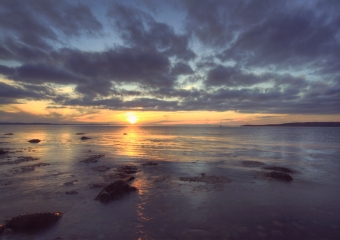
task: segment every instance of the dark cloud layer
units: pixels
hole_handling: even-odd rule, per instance
[[[0,1],[0,74],[9,81],[0,82],[0,104],[18,103],[27,100],[51,100],[50,109],[71,106],[87,106],[99,108],[126,110],[132,109],[157,111],[202,110],[273,113],[340,114],[340,16],[340,4],[336,1],[314,1],[244,0],[192,0],[169,2],[157,1],[137,2],[132,5],[116,2],[112,4],[103,0],[89,6],[85,1],[25,1]],[[101,50],[86,49],[78,47],[75,42],[81,43],[89,38],[101,45]],[[63,94],[54,90],[53,86],[71,86],[75,89],[75,93]],[[163,16],[174,16],[168,21]]]

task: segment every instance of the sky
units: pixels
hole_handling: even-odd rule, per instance
[[[225,125],[259,124],[293,122],[330,121],[340,121],[340,1],[334,0],[286,0],[134,0],[126,1],[97,0],[0,0],[0,122],[94,123],[156,125],[188,124]]]

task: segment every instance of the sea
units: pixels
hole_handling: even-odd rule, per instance
[[[9,220],[21,214],[40,212],[62,212],[62,217],[48,228],[35,231],[17,232],[7,229],[0,236],[0,240],[63,239],[132,239],[140,240],[165,239],[297,239],[340,239],[340,128],[318,127],[280,127],[152,126],[58,125],[0,125],[0,148],[8,153],[0,154],[0,224],[5,224]],[[117,172],[121,166],[135,166],[137,170],[129,184],[139,189],[107,204],[94,200],[103,187],[117,180]],[[292,181],[281,181],[267,177],[268,167],[284,167],[291,170]],[[99,156],[96,162],[83,162],[95,155]],[[30,139],[40,139],[40,143],[29,143]],[[81,140],[85,136],[90,139]]]

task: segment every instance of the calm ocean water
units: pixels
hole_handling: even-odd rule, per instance
[[[10,154],[0,155],[0,223],[20,214],[41,211],[60,211],[64,214],[57,224],[43,231],[32,233],[0,234],[0,239],[53,239],[59,236],[63,239],[340,239],[340,128],[258,127],[155,127],[71,126],[21,125],[0,125],[0,148],[10,150]],[[133,193],[119,200],[104,204],[93,199],[100,192],[101,188],[89,188],[92,183],[109,183],[114,180],[107,178],[121,165],[133,165],[139,168],[135,179],[131,184],[139,189],[138,193]],[[265,180],[257,177],[263,171],[262,167],[251,167],[243,165],[242,161],[258,161],[267,166],[279,166],[291,168],[297,172],[291,175],[295,179],[289,183]],[[232,182],[220,184],[181,181],[180,177],[190,177],[201,176],[202,172],[207,176],[225,176]],[[106,154],[96,163],[87,164],[79,162],[94,154]],[[16,164],[7,164],[23,156],[29,156],[39,159]],[[103,172],[99,172],[92,169],[98,166],[107,166],[110,170]],[[147,161],[157,162],[157,166],[140,166]],[[91,139],[84,141],[75,133],[82,133]],[[31,144],[26,141],[36,138],[42,141],[37,144]],[[78,195],[66,195],[65,191],[77,191]],[[43,162],[50,165],[36,165]],[[3,135],[11,132],[15,135]]]

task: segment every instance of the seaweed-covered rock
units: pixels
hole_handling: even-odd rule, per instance
[[[131,186],[124,181],[122,180],[118,180],[113,183],[110,184],[103,189],[98,195],[95,199],[100,201],[103,202],[107,202],[111,200],[115,200],[120,198],[129,193],[137,190],[137,188]]]
[[[5,226],[6,228],[11,229],[15,231],[30,231],[42,229],[47,227],[59,220],[61,217],[61,213],[59,212],[51,212],[53,213],[45,212],[38,212],[40,213],[36,213],[20,215],[11,219]]]
[[[76,133],[76,135],[83,135],[85,133]]]
[[[292,173],[296,172],[290,169],[285,167],[271,166],[265,166],[267,167],[263,167],[263,169],[269,170],[282,172],[287,173]]]
[[[86,140],[91,139],[91,138],[84,136],[79,139],[83,140]]]
[[[293,179],[289,174],[277,171],[273,171],[264,173],[263,172],[263,176],[266,178],[273,180],[289,182],[293,180]]]
[[[32,139],[27,142],[34,143],[38,143],[42,141],[38,139]]]

